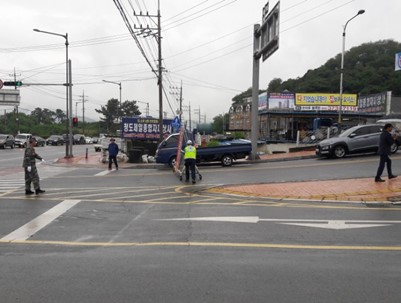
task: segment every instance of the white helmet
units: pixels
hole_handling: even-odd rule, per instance
[[[187,143],[187,145],[192,145],[192,141],[190,140],[188,140]]]

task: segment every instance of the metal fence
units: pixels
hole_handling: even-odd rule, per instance
[[[325,139],[338,136],[340,133],[336,127],[332,127],[328,128],[321,128],[311,131],[297,131],[297,139],[296,141],[297,145],[300,144],[314,144],[319,142]]]

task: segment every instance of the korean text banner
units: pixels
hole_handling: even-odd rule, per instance
[[[144,140],[148,139],[153,140],[157,140],[160,138],[159,125],[159,119],[155,118],[122,118],[122,137],[126,139],[133,139]],[[164,136],[171,134],[172,130],[172,119],[163,119],[163,132]]]
[[[336,94],[334,93],[330,94],[322,93],[296,93],[295,106],[331,106],[340,105],[340,94]],[[342,106],[357,106],[357,94],[343,94]]]

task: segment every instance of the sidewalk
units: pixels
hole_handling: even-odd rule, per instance
[[[290,182],[279,183],[224,186],[210,189],[209,191],[230,194],[270,198],[283,200],[287,199],[292,200],[296,199],[301,200],[311,200],[323,202],[331,202],[378,203],[392,203],[397,204],[401,203],[401,175],[397,178],[390,180],[385,177],[386,182],[380,183],[375,183],[373,176],[371,178],[347,179],[320,181]],[[108,165],[100,161],[101,153],[89,153],[87,157],[83,155],[67,159],[63,158],[58,159],[57,164],[67,166],[96,167],[107,169]],[[252,161],[253,163],[264,162],[285,161],[297,159],[315,158],[315,151],[299,151],[297,152],[270,154],[260,155],[260,160]],[[165,165],[153,163],[123,163],[119,162],[120,169],[137,168],[165,168]]]

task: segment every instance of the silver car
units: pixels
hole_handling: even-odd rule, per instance
[[[362,125],[353,127],[342,132],[339,136],[323,140],[316,147],[316,155],[320,156],[342,158],[349,154],[372,152],[378,152],[380,135],[383,129],[383,125],[379,124],[370,124],[368,125]],[[392,149],[392,153],[396,152],[398,148],[398,144],[393,144]]]

